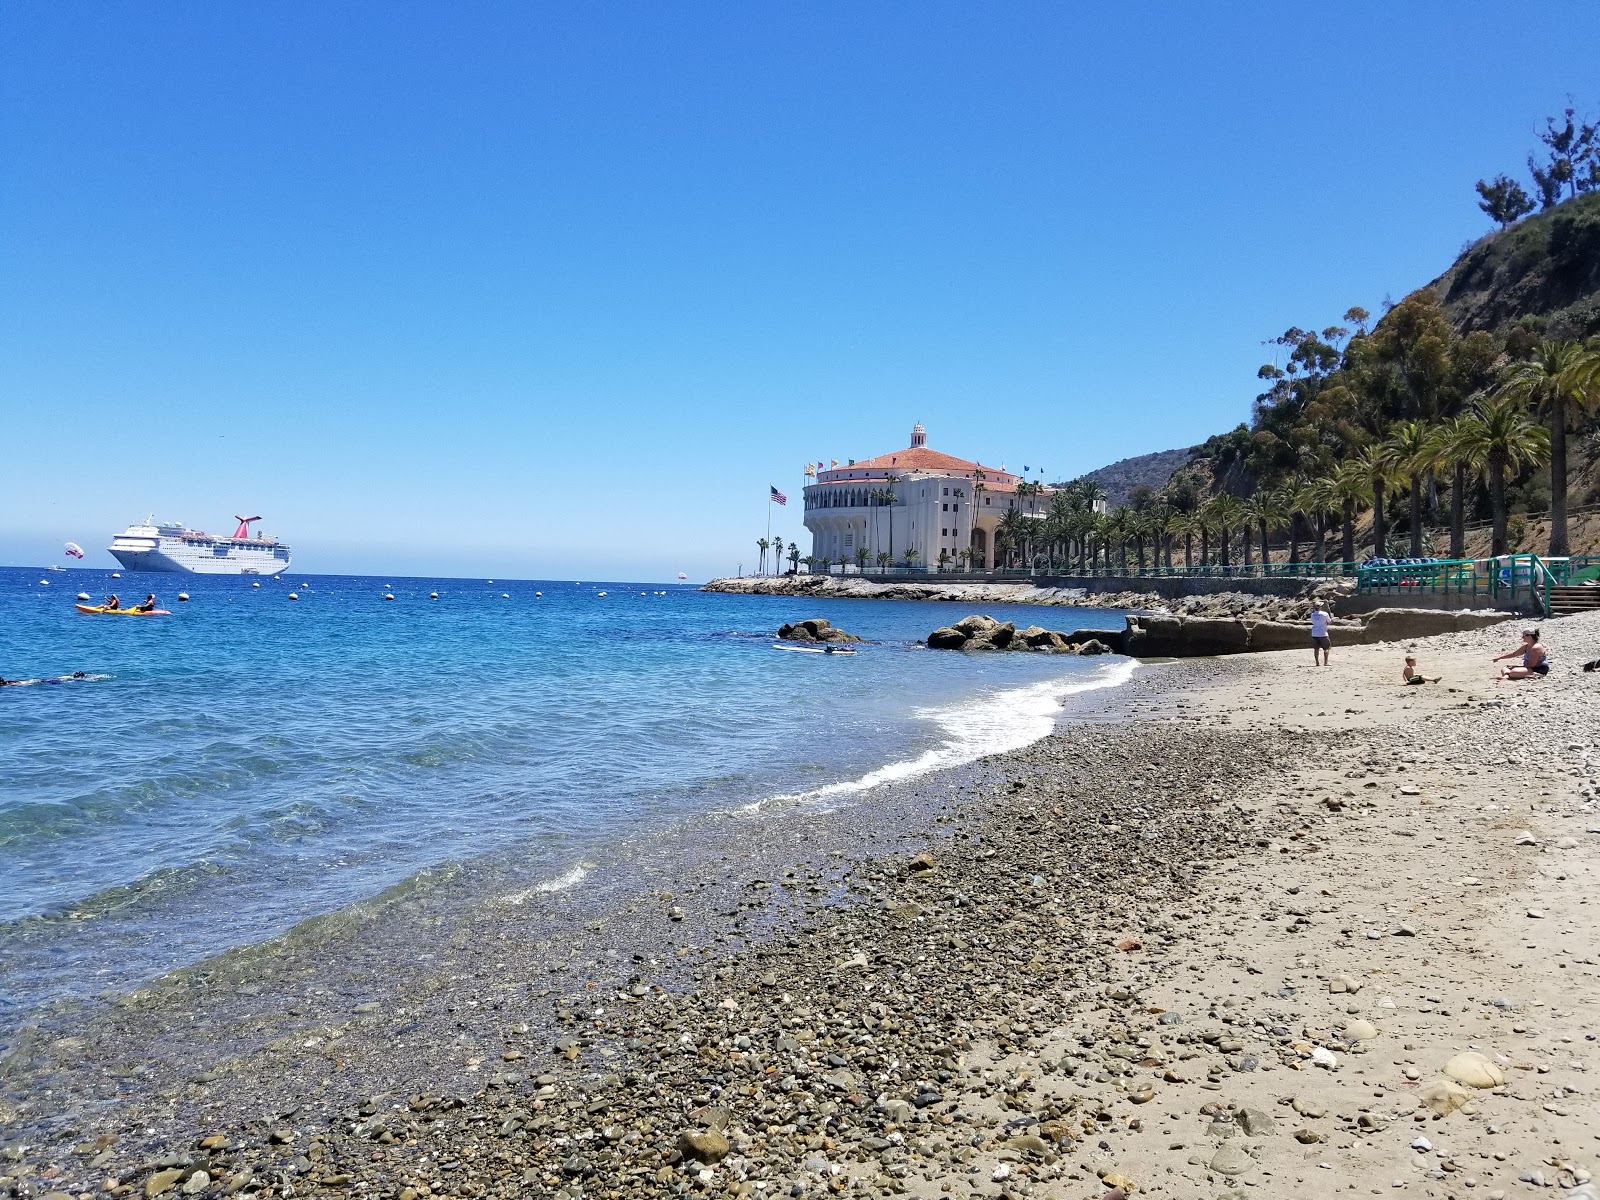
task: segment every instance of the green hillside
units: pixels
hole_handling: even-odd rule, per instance
[[[1487,236],[1465,251],[1446,272],[1431,284],[1458,334],[1479,330],[1502,334],[1522,321],[1545,336],[1582,339],[1600,332],[1600,191],[1591,191]]]
[[[1552,194],[1543,212],[1520,219],[1502,210],[1506,225],[1467,248],[1442,276],[1410,293],[1377,317],[1352,306],[1338,325],[1288,329],[1276,339],[1274,361],[1260,367],[1250,420],[1189,450],[1125,460],[1080,481],[1073,495],[1109,492],[1108,475],[1129,503],[1113,512],[1098,533],[1105,554],[1132,542],[1139,558],[1199,539],[1204,553],[1224,563],[1250,555],[1241,538],[1343,560],[1377,555],[1495,553],[1524,548],[1554,554],[1600,550],[1600,166],[1595,179],[1565,201]],[[1479,521],[1492,527],[1480,537],[1471,527]]]

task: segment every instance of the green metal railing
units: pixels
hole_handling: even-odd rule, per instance
[[[1446,560],[1361,566],[1358,575],[1358,591],[1368,594],[1413,595],[1421,594],[1488,601],[1497,607],[1536,611],[1549,616],[1551,587],[1578,583],[1600,576],[1600,556],[1576,556],[1546,560],[1537,554],[1523,553],[1472,560]]]

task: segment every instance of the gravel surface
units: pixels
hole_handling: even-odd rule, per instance
[[[1423,670],[1444,684],[1400,686],[1399,647],[1338,648],[1326,671],[1293,652],[1147,667],[1115,699],[1092,695],[1074,724],[1030,748],[885,792],[884,802],[685,831],[718,842],[710,857],[642,847],[566,892],[452,904],[451,884],[303,937],[289,950],[251,952],[150,991],[76,1031],[45,1029],[7,1067],[0,1186],[16,1194],[511,1196],[584,1198],[684,1195],[835,1196],[1305,1196],[1402,1191],[1436,1197],[1591,1196],[1600,1119],[1591,1081],[1600,1011],[1592,905],[1599,847],[1594,678],[1576,670],[1600,636],[1598,613],[1546,629],[1556,668],[1543,682],[1493,684],[1488,659],[1514,639],[1491,629],[1418,642]],[[378,968],[342,974],[330,956],[366,957]]]

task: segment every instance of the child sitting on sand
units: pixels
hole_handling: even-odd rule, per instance
[[[1404,660],[1402,675],[1403,683],[1410,685],[1418,685],[1426,683],[1436,683],[1441,680],[1442,676],[1425,677],[1418,670],[1416,657],[1412,655],[1407,655]]]

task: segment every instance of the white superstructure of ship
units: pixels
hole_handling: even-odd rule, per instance
[[[236,516],[239,524],[232,537],[210,535],[174,522],[156,522],[152,515],[144,524],[135,524],[114,537],[108,551],[128,570],[152,572],[275,576],[290,567],[290,547],[271,537],[251,533],[250,525],[262,519],[258,516]]]

